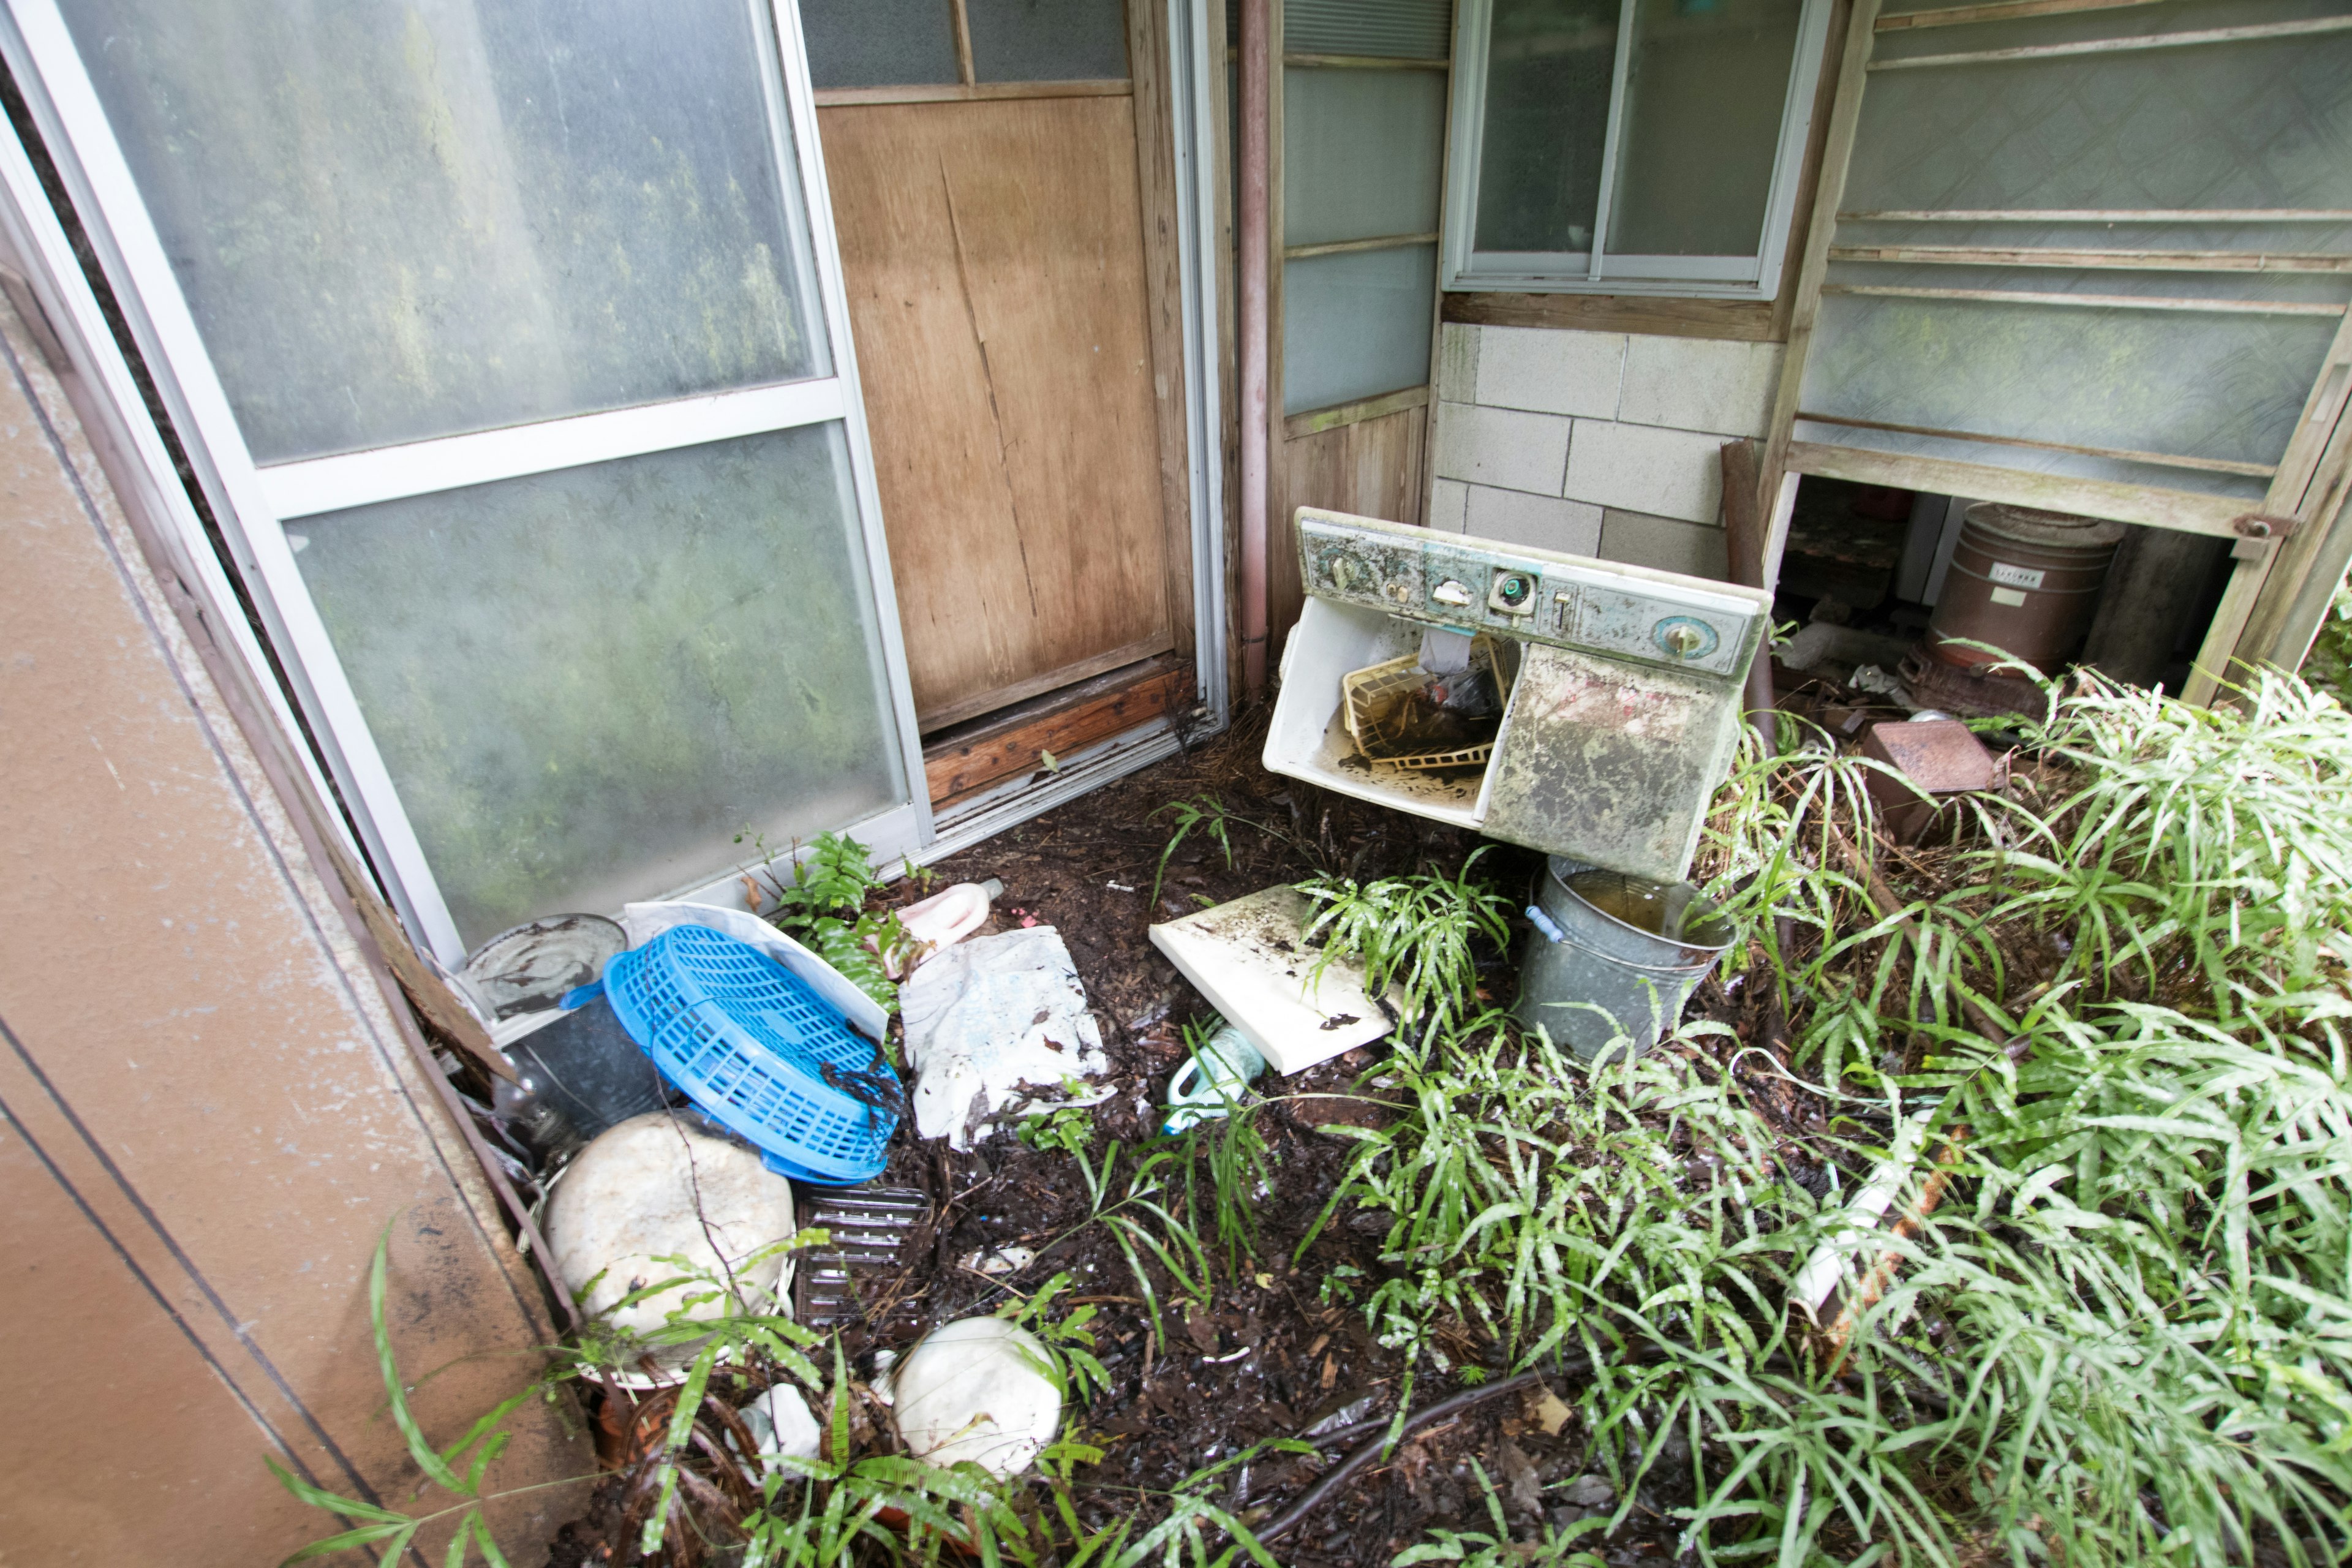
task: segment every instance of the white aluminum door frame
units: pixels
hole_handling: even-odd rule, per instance
[[[55,0],[8,0],[0,42],[115,291],[228,544],[353,817],[410,928],[446,963],[461,960],[465,948],[302,577],[282,525],[294,517],[740,436],[838,421],[845,426],[885,677],[899,738],[901,804],[850,825],[884,862],[919,850],[932,839],[932,822],[800,24],[793,0],[744,0],[759,36],[775,40],[759,62],[780,167],[796,171],[815,273],[814,290],[833,353],[833,375],[262,468],[253,460],[161,241]],[[201,556],[212,548],[201,536],[188,543]]]

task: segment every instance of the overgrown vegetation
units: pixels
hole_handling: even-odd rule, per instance
[[[772,921],[781,930],[803,942],[889,1012],[898,1010],[897,986],[887,973],[882,955],[898,955],[908,939],[895,910],[867,910],[868,898],[887,885],[872,868],[866,847],[844,834],[820,834],[794,866],[790,883],[770,869],[765,889],[751,877],[752,891],[771,893],[778,906]]]
[[[1601,1536],[1665,1519],[1686,1562],[1936,1565],[2315,1563],[2341,1557],[2352,1523],[2352,994],[2351,716],[2297,679],[2262,677],[2235,709],[2206,710],[2084,678],[2011,755],[2000,786],[1958,807],[1922,847],[1897,848],[1876,831],[1864,763],[1825,749],[1750,750],[1717,801],[1699,874],[1740,931],[1701,1016],[1644,1057],[1594,1068],[1481,1005],[1475,952],[1507,938],[1504,901],[1473,873],[1317,882],[1323,963],[1351,957],[1406,994],[1415,1022],[1370,1070],[1393,1117],[1362,1129],[1318,1226],[1383,1226],[1376,1267],[1330,1268],[1318,1283],[1427,1382],[1475,1386],[1532,1369],[1570,1406],[1589,1466],[1612,1483],[1612,1517],[1514,1535],[1482,1468],[1489,1530],[1437,1529],[1394,1563],[1594,1563]],[[688,1564],[740,1549],[745,1566],[947,1560],[1084,1565],[1276,1561],[1229,1504],[1234,1469],[1294,1442],[1257,1445],[1151,1493],[1098,1481],[1091,1304],[1066,1312],[1066,1275],[1003,1308],[1045,1341],[1074,1408],[1037,1476],[1012,1485],[887,1454],[884,1423],[837,1351],[755,1300],[671,1334],[697,1352],[684,1383],[635,1406],[620,1474],[638,1548]],[[1258,1257],[1257,1200],[1274,1175],[1255,1100],[1182,1135],[1123,1147],[1075,1109],[1031,1118],[1020,1136],[1076,1167],[1089,1226],[1114,1239],[1164,1346],[1166,1307],[1206,1305]],[[394,1418],[464,1530],[450,1559],[499,1561],[476,1510],[506,1405],[437,1454],[408,1419],[382,1324],[382,1255],[370,1293]],[[790,1380],[824,1417],[824,1458],[761,1472],[734,1410],[773,1380]],[[860,873],[837,856],[804,879],[800,910],[838,921]],[[287,1485],[386,1542],[415,1521],[303,1489]],[[554,1375],[600,1379],[632,1353],[593,1334]],[[1222,842],[1223,811],[1191,801],[1175,826]],[[1389,1431],[1400,1435],[1417,1399],[1408,1383]]]
[[[2273,676],[2214,712],[2093,682],[2060,701],[2005,791],[1978,799],[1958,847],[1896,855],[1875,839],[1861,763],[1820,752],[1747,762],[1716,816],[1713,891],[1745,922],[1751,983],[1775,985],[1792,1036],[1787,1060],[1687,1025],[1670,1051],[1587,1077],[1541,1040],[1514,1041],[1490,1019],[1436,1048],[1403,1047],[1387,1069],[1410,1089],[1414,1113],[1364,1142],[1336,1201],[1392,1215],[1383,1278],[1362,1302],[1382,1337],[1434,1364],[1492,1334],[1518,1366],[1557,1365],[1629,1512],[1641,1492],[1673,1501],[1696,1559],[2224,1563],[2264,1550],[2296,1564],[2340,1549],[2352,1479],[2346,1327],[2352,1322],[2352,1110],[2342,961],[2352,903],[2352,825],[2343,809],[2352,723],[2334,702]],[[1842,1207],[1894,1145],[1917,1152],[1896,1168],[1898,1228],[1864,1229]],[[1843,1258],[1843,1292],[1815,1317],[1790,1303],[1798,1275],[1823,1247]],[[1783,1091],[1790,1070],[1809,1074],[1810,1131],[1762,1117],[1742,1081]]]
[[[1406,1033],[1442,1034],[1459,1026],[1475,991],[1475,940],[1483,939],[1498,948],[1507,944],[1509,901],[1473,876],[1483,848],[1472,852],[1456,873],[1425,872],[1361,882],[1349,876],[1320,876],[1299,885],[1318,908],[1302,935],[1318,952],[1311,974],[1318,982],[1335,961],[1360,963],[1368,994],[1381,998],[1393,984],[1402,994]]]

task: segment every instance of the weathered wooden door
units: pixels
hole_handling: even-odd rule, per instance
[[[1129,24],[1116,0],[920,0],[877,5],[804,4],[822,136],[917,710],[926,733],[1188,644],[1189,583],[1180,606],[1171,578],[1184,559],[1181,425],[1163,433],[1162,418],[1181,396],[1177,336],[1153,333],[1155,294],[1145,196],[1158,99],[1138,86],[1151,64],[1129,68]],[[1153,44],[1149,26],[1134,28],[1137,53]],[[1179,475],[1171,506],[1162,471]]]

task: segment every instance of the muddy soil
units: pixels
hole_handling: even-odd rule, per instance
[[[1000,1133],[960,1155],[900,1131],[884,1182],[930,1193],[938,1223],[897,1274],[861,1281],[866,1317],[843,1334],[860,1375],[873,1375],[877,1351],[902,1352],[931,1325],[994,1309],[1067,1270],[1076,1300],[1097,1305],[1098,1353],[1113,1383],[1082,1415],[1079,1435],[1107,1451],[1102,1464],[1082,1471],[1097,1518],[1160,1512],[1147,1496],[1253,1444],[1302,1435],[1338,1414],[1351,1421],[1391,1414],[1402,1391],[1403,1358],[1372,1342],[1360,1311],[1326,1297],[1325,1283],[1343,1263],[1376,1276],[1385,1215],[1336,1213],[1301,1256],[1297,1249],[1335,1191],[1351,1143],[1318,1127],[1380,1123],[1379,1044],[1290,1078],[1260,1080],[1274,1105],[1256,1119],[1268,1146],[1269,1174],[1255,1205],[1255,1255],[1217,1259],[1214,1306],[1187,1313],[1165,1272],[1154,1270],[1166,1333],[1155,1331],[1127,1260],[1089,1207],[1071,1156]],[[1186,1054],[1181,1028],[1212,1010],[1148,941],[1150,924],[1329,868],[1370,878],[1433,864],[1452,870],[1480,840],[1460,831],[1320,793],[1258,767],[1259,736],[1245,729],[1150,768],[938,865],[941,883],[996,877],[1005,885],[989,930],[1036,921],[1063,933],[1100,1023],[1118,1088],[1092,1114],[1097,1161],[1113,1139],[1129,1150],[1156,1133],[1166,1080]],[[1491,1529],[1474,1458],[1503,1495],[1515,1536],[1612,1510],[1573,1422],[1548,1434],[1533,1393],[1501,1396],[1412,1438],[1385,1463],[1368,1467],[1274,1550],[1297,1568],[1385,1563],[1433,1528]],[[1276,1518],[1360,1440],[1356,1436],[1318,1456],[1271,1455],[1233,1473],[1220,1500],[1255,1523]],[[1581,1542],[1620,1567],[1669,1559],[1671,1499],[1644,1497],[1617,1536]],[[556,1546],[550,1568],[633,1559],[607,1540],[616,1520],[611,1486]],[[1169,805],[1206,795],[1224,807],[1231,857],[1203,824],[1171,857],[1156,906],[1151,885],[1174,821]],[[1521,904],[1539,858],[1498,846],[1481,863]],[[1497,952],[1482,968],[1482,993],[1507,1004],[1516,981],[1508,955]],[[1423,1367],[1411,1395],[1417,1409],[1471,1385]],[[1447,1348],[1458,1365],[1499,1367],[1499,1348],[1466,1340]],[[989,1275],[967,1265],[1015,1247],[1035,1254],[1016,1271]],[[1206,1162],[1199,1167],[1202,1221],[1213,1232]],[[1727,1017],[1740,1012],[1711,986],[1700,1001]]]

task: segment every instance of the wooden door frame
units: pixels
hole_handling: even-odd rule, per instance
[[[1129,78],[1118,82],[978,84],[972,78],[963,0],[954,0],[962,83],[932,88],[823,89],[817,105],[1132,93],[1161,514],[1173,653],[1110,670],[954,727],[924,747],[925,766],[935,787],[938,837],[917,859],[946,855],[1161,758],[1226,726],[1231,706],[1232,546],[1223,510],[1231,480],[1230,290],[1219,285],[1230,224],[1223,172],[1222,0],[1126,0]],[[1190,665],[1189,679],[1177,679],[1176,664]]]

